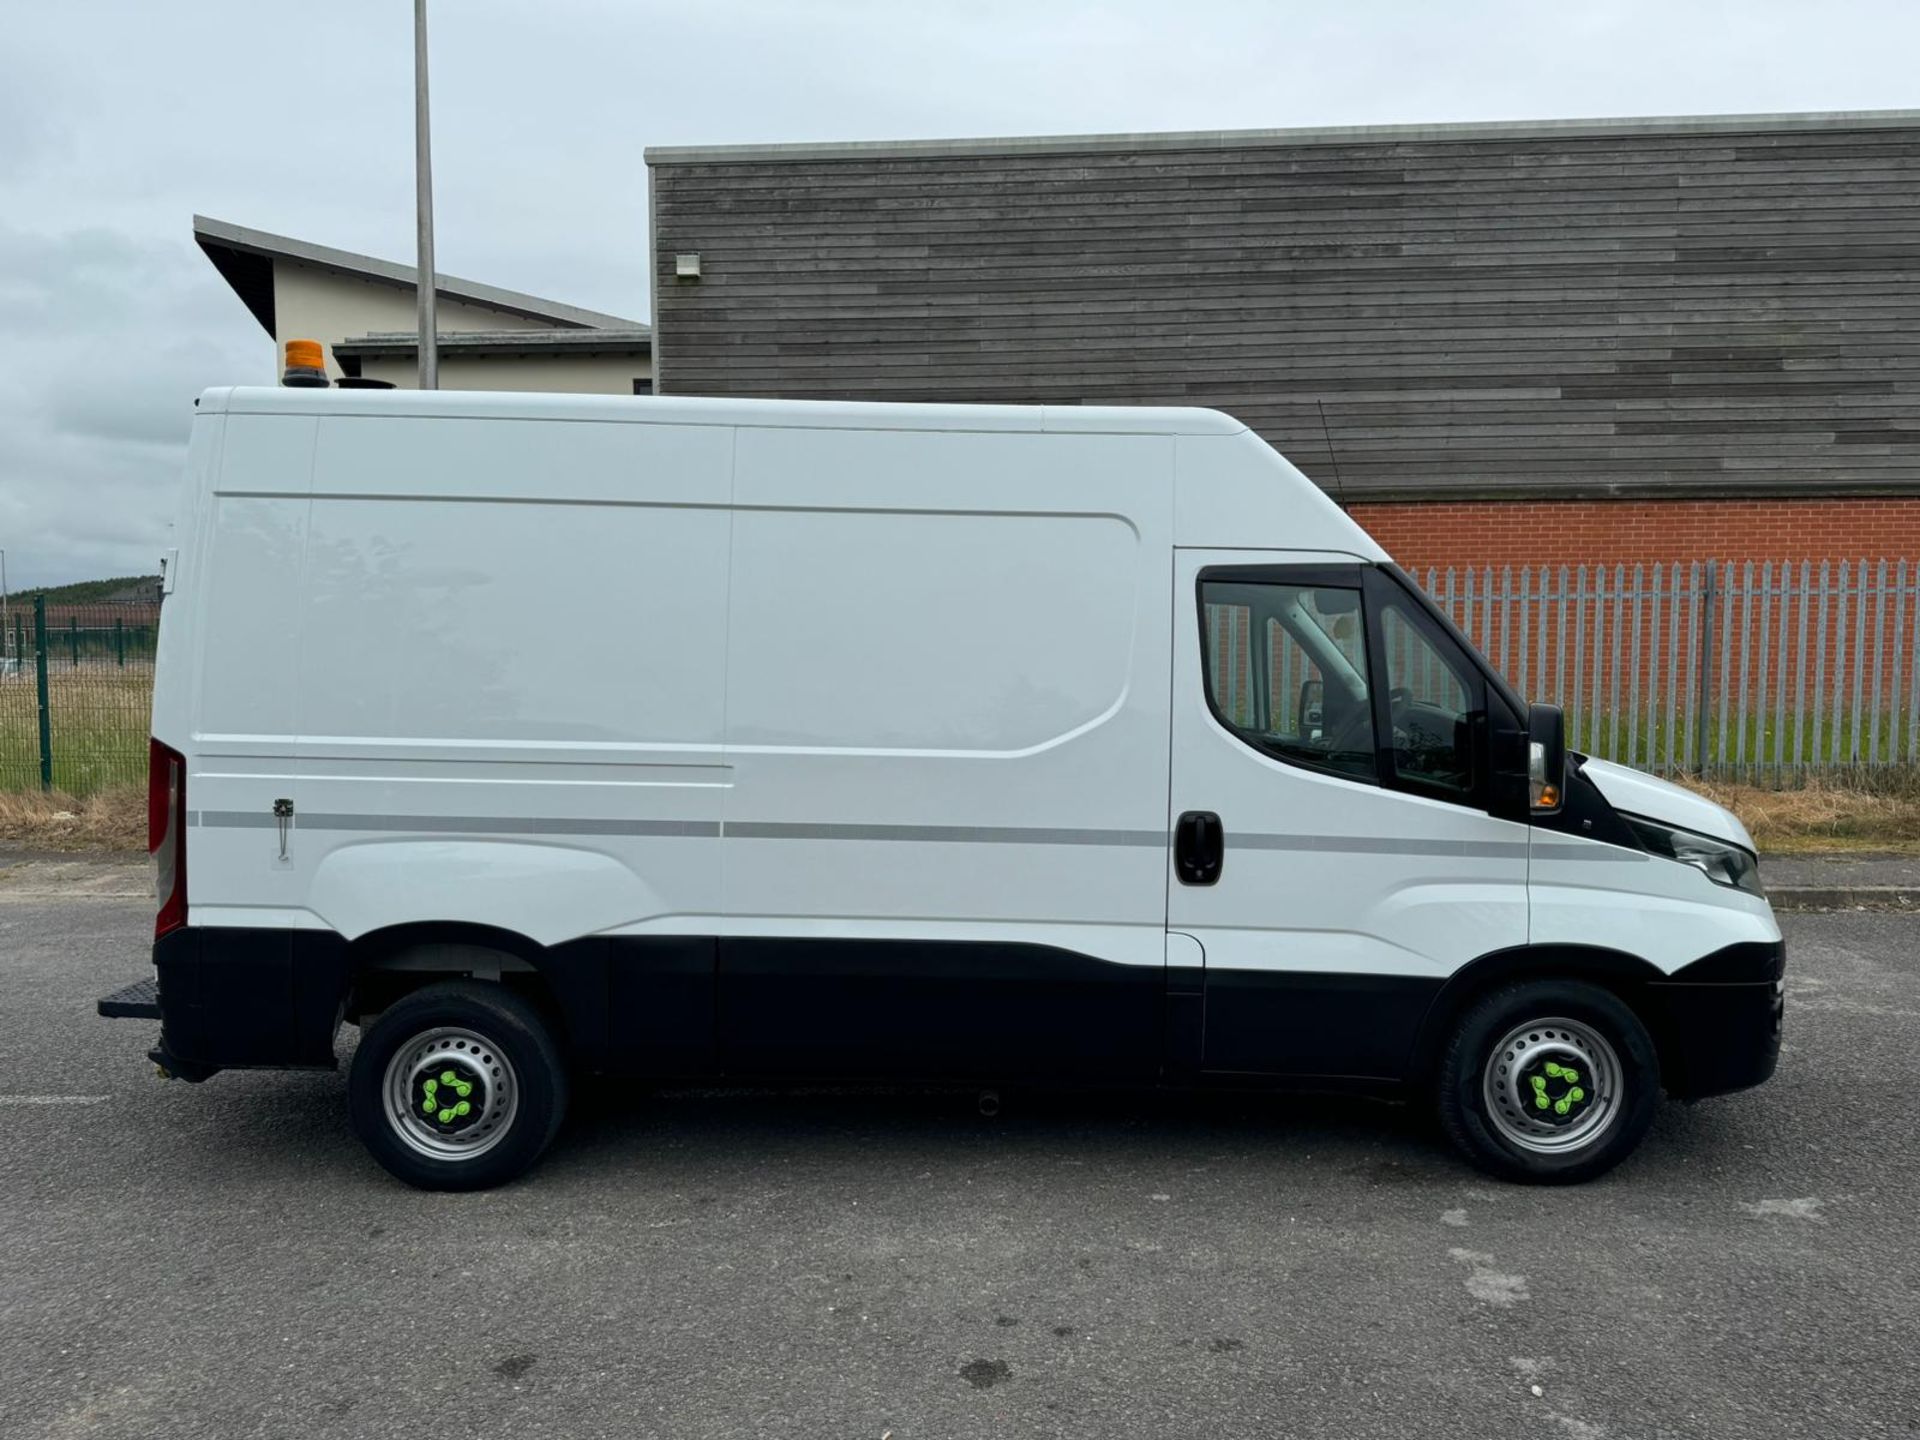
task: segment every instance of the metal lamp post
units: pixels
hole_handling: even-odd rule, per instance
[[[416,159],[417,260],[416,286],[418,325],[418,389],[437,390],[437,326],[435,270],[434,263],[430,145],[426,0],[414,0]]]

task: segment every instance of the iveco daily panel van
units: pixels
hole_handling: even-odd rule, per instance
[[[1564,753],[1557,711],[1527,706],[1353,520],[1241,423],[1209,410],[927,406],[241,389],[206,393],[195,418],[159,636],[151,767],[157,978],[102,1002],[103,1013],[159,1018],[158,1065],[194,1081],[233,1067],[333,1067],[341,1023],[361,1027],[346,1090],[355,1127],[390,1172],[422,1187],[478,1188],[523,1172],[552,1140],[578,1076],[864,1078],[970,1084],[1293,1085],[1371,1089],[1431,1106],[1472,1161],[1510,1179],[1571,1181],[1603,1172],[1641,1141],[1661,1093],[1693,1098],[1764,1081],[1778,1055],[1783,949],[1743,826],[1726,810],[1654,778]]]

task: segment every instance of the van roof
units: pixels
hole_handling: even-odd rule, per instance
[[[279,387],[226,387],[206,390],[197,402],[200,413],[449,417],[794,428],[1196,435],[1240,434],[1249,427],[1221,411],[1194,407],[1098,407],[1094,406],[933,404],[459,391],[370,390]]]

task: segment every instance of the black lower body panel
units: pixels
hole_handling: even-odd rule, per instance
[[[188,926],[159,938],[154,948],[164,1055],[194,1068],[331,1068],[335,1063],[333,1040],[340,1021],[346,978],[346,942],[333,932]]]
[[[1203,1068],[1207,1073],[1259,1074],[1294,1077],[1343,1077],[1395,1082],[1405,1077],[1423,1022],[1442,982],[1424,977],[1289,971],[1207,969],[1205,973]]]
[[[690,1078],[713,1076],[719,1067],[716,1031],[718,941],[711,937],[644,937],[608,938],[604,998],[607,1032],[606,1068],[614,1072]]]
[[[1664,1088],[1676,1099],[1698,1099],[1758,1086],[1774,1075],[1780,1052],[1784,1003],[1781,983],[1769,981],[1731,984],[1651,983],[1646,990],[1662,1061]]]
[[[1090,1085],[1334,1083],[1343,1087],[1388,1088],[1403,1078],[1438,982],[1420,978],[1307,972],[1217,971],[1119,963],[1047,945],[1010,942],[664,936],[590,937],[543,949],[504,935],[493,942],[531,964],[565,1050],[582,1070],[658,1078],[829,1079]],[[347,1000],[378,1010],[384,991],[355,969],[431,943],[441,926],[352,946],[336,933],[194,926],[156,941],[154,994],[122,992],[101,1002],[101,1014],[158,1016],[163,1028],[156,1060],[173,1073],[197,1079],[223,1068],[332,1067],[336,1032]]]
[[[1646,990],[1648,1018],[1661,1054],[1663,1087],[1676,1099],[1698,1099],[1757,1086],[1774,1075],[1780,1052],[1784,1005],[1785,944],[1779,941],[1730,945],[1679,970],[1670,979],[1648,983]]]
[[[987,941],[728,939],[719,940],[719,1034],[722,1067],[729,1075],[1000,1082],[1151,1083],[1160,1076],[1165,1038],[1165,966],[1128,965],[1042,945]]]

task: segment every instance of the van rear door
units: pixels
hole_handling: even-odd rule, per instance
[[[1527,828],[1488,813],[1487,689],[1478,668],[1387,572],[1373,566],[1302,554],[1184,550],[1176,552],[1170,932],[1196,940],[1203,953],[1204,1026],[1197,1066],[1208,1072],[1398,1079],[1427,1006],[1446,978],[1468,960],[1527,940]]]

